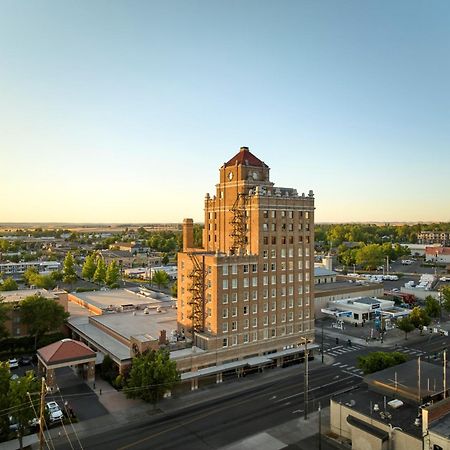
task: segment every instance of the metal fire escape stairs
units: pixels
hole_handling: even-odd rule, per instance
[[[230,211],[232,215],[230,222],[232,229],[231,233],[232,243],[230,250],[232,254],[245,253],[247,242],[246,212],[246,204],[248,199],[246,193],[238,193],[235,201]]]
[[[191,282],[189,289],[191,295],[191,299],[189,303],[191,307],[191,314],[189,318],[192,320],[192,328],[193,332],[201,332],[204,330],[205,312],[205,273],[204,256],[200,262],[196,254],[188,254],[192,262],[192,270],[189,275]]]

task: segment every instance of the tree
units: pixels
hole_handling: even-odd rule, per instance
[[[167,265],[169,261],[169,255],[166,253],[165,253],[162,259],[162,263],[163,265]]]
[[[357,250],[356,255],[356,264],[361,265],[368,269],[374,269],[383,263],[384,258],[382,246],[375,244],[370,244],[365,246],[364,246]]]
[[[83,278],[87,279],[91,282],[93,278],[96,270],[97,265],[96,264],[94,255],[88,255],[86,258],[82,268],[82,274]]]
[[[446,286],[448,287],[444,287],[441,292],[442,298],[442,304],[443,308],[447,311],[450,311],[450,287]]]
[[[63,265],[63,282],[71,284],[77,280],[77,275],[75,269],[75,261],[71,252],[69,251],[66,255]]]
[[[34,267],[30,267],[26,269],[23,276],[27,284],[31,286],[31,285],[35,285],[36,278],[39,276],[38,270]]]
[[[152,283],[157,285],[159,290],[162,286],[166,288],[170,280],[168,275],[165,271],[161,270],[156,270],[158,271],[155,271],[151,279]]]
[[[114,288],[119,286],[120,274],[120,270],[116,261],[111,261],[108,266],[107,268],[106,275],[106,283],[109,287]]]
[[[364,356],[359,356],[358,359],[357,367],[361,369],[366,374],[372,373],[378,371],[403,363],[407,361],[407,356],[402,353],[398,352],[374,352]]]
[[[50,275],[53,281],[56,282],[62,281],[64,277],[64,275],[61,271],[57,270],[55,271],[53,271]]]
[[[8,291],[17,290],[18,288],[18,286],[16,282],[12,277],[7,277],[0,286],[0,290],[3,291]]]
[[[4,411],[8,410],[9,406],[9,396],[8,396],[10,384],[10,376],[11,376],[8,362],[0,362],[0,411]],[[0,414],[0,443],[6,440],[8,436],[9,432],[9,414]]]
[[[38,294],[26,297],[26,298],[20,302],[20,313],[22,322],[28,326],[29,334],[35,337],[35,349],[37,346],[38,338],[48,332],[56,330],[60,328],[69,316],[62,306],[53,299],[44,297]]]
[[[402,318],[397,320],[397,326],[401,331],[405,332],[405,340],[407,340],[407,336],[409,332],[413,331],[415,327],[408,316],[406,316]]]
[[[39,403],[40,399],[39,395],[39,384],[32,372],[28,372],[25,376],[10,382],[9,391],[9,403],[11,414],[18,426],[17,433],[21,450],[23,447],[23,436],[25,431],[31,419],[36,418],[35,411],[39,411]],[[28,393],[33,394],[29,396]],[[32,400],[30,403],[30,396]]]
[[[170,291],[172,296],[173,297],[177,298],[177,282],[174,282],[171,287]]]
[[[151,350],[147,351],[140,355],[133,358],[131,370],[126,385],[126,395],[131,398],[140,398],[145,401],[155,404],[166,392],[171,390],[179,380],[180,376],[176,368],[176,362],[170,359],[168,350],[160,348],[158,351]]]
[[[0,338],[2,338],[8,336],[8,330],[5,325],[6,321],[10,319],[9,313],[11,306],[7,303],[2,301],[1,296],[0,299]]]
[[[104,261],[102,257],[98,257],[97,260],[97,264],[95,272],[93,277],[93,281],[99,284],[104,284],[106,280],[106,266]]]
[[[438,300],[431,296],[427,296],[425,299],[425,312],[426,312],[428,316],[436,318],[440,316],[441,310],[441,305],[440,305]]]
[[[423,327],[429,325],[431,321],[430,318],[424,309],[419,307],[414,307],[409,316],[411,323],[422,332]]]

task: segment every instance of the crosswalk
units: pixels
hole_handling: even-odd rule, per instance
[[[331,365],[342,370],[347,373],[361,377],[362,377],[363,373],[364,372],[360,369],[355,367],[355,366],[341,362],[336,362]]]
[[[404,346],[397,346],[392,350],[406,354],[409,356],[417,356],[415,357],[426,355],[426,354],[427,353],[422,350],[408,347]]]
[[[334,357],[337,357],[344,354],[351,352],[360,350],[366,348],[362,346],[357,344],[353,344],[352,346],[345,346],[339,345],[328,349],[324,349],[324,354],[327,354]]]

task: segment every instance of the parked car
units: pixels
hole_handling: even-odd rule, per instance
[[[46,404],[47,411],[48,410],[50,422],[53,423],[60,421],[63,419],[63,413],[60,408],[58,404],[54,401],[51,401]]]
[[[19,360],[19,365],[24,366],[33,364],[32,363],[32,357],[30,356],[22,356]]]
[[[442,277],[439,279],[441,282],[445,282],[450,281],[450,277],[444,277],[446,276]]]
[[[19,366],[18,360],[16,358],[13,358],[9,359],[9,368],[11,369],[18,368]]]

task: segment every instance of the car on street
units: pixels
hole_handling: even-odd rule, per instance
[[[450,281],[450,277],[444,277],[446,276],[442,277],[439,279],[441,282],[445,282]]]
[[[63,418],[63,413],[60,408],[56,401],[51,401],[46,404],[46,407],[49,414],[49,418],[51,423],[54,423],[62,420]]]
[[[13,358],[9,359],[9,368],[11,369],[18,368],[19,366],[18,360],[16,358]]]
[[[33,364],[32,363],[32,357],[30,356],[21,356],[23,357],[19,358],[19,365],[24,366]]]

